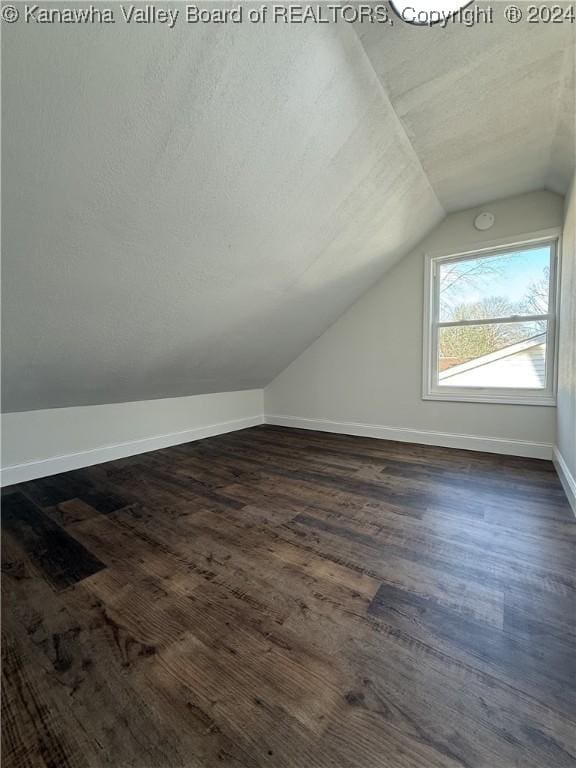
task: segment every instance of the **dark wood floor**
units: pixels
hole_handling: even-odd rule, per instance
[[[576,766],[575,523],[551,463],[264,426],[7,488],[3,500],[3,757],[5,766],[83,766],[287,768],[554,768]]]

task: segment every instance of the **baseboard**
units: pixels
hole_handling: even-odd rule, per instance
[[[102,463],[167,447],[198,440],[259,425],[264,423],[264,416],[258,415],[214,424],[191,429],[97,448],[80,452],[26,463],[3,467],[0,473],[1,485],[6,486]]]
[[[258,415],[146,438],[20,464],[3,467],[0,473],[0,485],[5,486],[106,462],[259,425],[263,423],[302,429],[362,436],[397,441],[543,459],[553,459],[569,501],[576,514],[576,483],[559,451],[549,444],[472,435],[455,434],[349,422],[338,422],[281,415]]]
[[[557,447],[554,447],[553,454],[553,461],[560,480],[563,487],[572,510],[576,517],[576,480],[570,471],[565,461]]]
[[[265,422],[272,425],[369,437],[381,439],[493,453],[551,460],[553,447],[549,444],[474,435],[446,433],[349,422],[337,422],[320,419],[312,419],[281,415],[265,415]]]

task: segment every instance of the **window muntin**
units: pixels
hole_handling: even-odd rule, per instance
[[[430,258],[430,300],[425,361],[425,398],[501,402],[533,402],[537,404],[554,404],[554,368],[556,241],[549,240],[529,245],[507,247],[490,252]]]

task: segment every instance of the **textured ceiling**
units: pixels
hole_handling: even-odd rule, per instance
[[[575,143],[574,24],[508,23],[504,17],[505,3],[492,4],[494,22],[469,28],[456,24],[426,28],[405,24],[396,25],[392,34],[384,36],[374,25],[363,25],[358,31],[370,59],[440,201],[449,212],[495,199],[544,187],[565,194],[574,168]],[[528,3],[520,3],[526,16]]]
[[[451,209],[547,185],[563,193],[573,154],[571,69],[565,32],[515,33],[495,27],[482,31],[422,29],[402,24],[357,28],[347,25],[178,25],[172,30],[159,26],[42,25],[17,23],[3,26],[3,408],[7,411],[165,397],[264,386]]]

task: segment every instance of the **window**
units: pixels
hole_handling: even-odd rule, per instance
[[[428,399],[555,405],[555,369],[557,242],[554,238],[459,255],[428,257],[427,263],[423,398]]]

